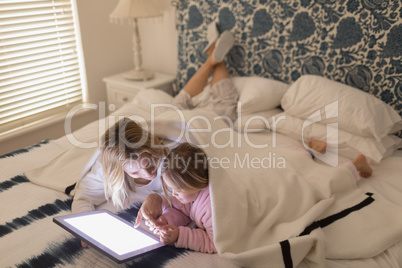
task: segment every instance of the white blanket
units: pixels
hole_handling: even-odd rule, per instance
[[[199,145],[203,146],[210,160],[210,178],[214,220],[215,243],[219,253],[244,267],[272,265],[272,267],[283,267],[290,262],[295,266],[303,262],[312,267],[325,267],[325,259],[346,259],[369,258],[379,254],[402,239],[402,209],[376,195],[368,195],[355,188],[355,178],[348,169],[341,167],[335,168],[314,162],[308,155],[293,148],[275,148],[271,146],[264,148],[258,148],[245,136],[232,131],[222,120],[216,120],[216,115],[186,110],[185,116],[188,121],[202,114],[209,121],[208,131],[204,120],[193,120],[191,125],[187,126],[192,132]],[[322,228],[313,228],[301,235],[316,220]],[[157,119],[174,118],[174,113],[165,113]],[[275,144],[268,140],[266,144]]]
[[[158,113],[153,121],[157,127],[152,130],[156,136],[164,136],[171,140],[177,135],[179,141],[187,140],[203,146],[210,160],[210,171],[211,195],[213,208],[215,244],[220,254],[242,266],[264,266],[268,263],[273,267],[287,267],[291,265],[307,264],[311,267],[324,267],[325,259],[353,259],[374,257],[402,239],[402,209],[376,195],[369,196],[357,189],[352,175],[347,169],[330,167],[316,163],[303,153],[292,148],[275,148],[273,140],[268,141],[269,146],[265,148],[255,148],[248,136],[238,134],[226,125],[224,121],[216,118],[216,114],[205,111],[184,111],[185,125],[177,112],[172,110]],[[60,190],[76,181],[85,162],[84,158],[89,159],[92,153],[88,150],[86,156],[79,161],[62,162],[57,160],[62,154],[55,157],[48,165],[56,172],[55,164],[65,166],[66,170],[76,170],[75,175],[58,173],[56,183],[55,176],[49,175],[49,168],[39,169],[25,173],[29,179],[41,185]],[[127,110],[119,112],[138,120],[143,117],[145,123],[150,117],[150,113],[144,108],[133,106]],[[95,141],[99,138],[97,134],[85,128],[80,131],[82,140]],[[70,146],[68,159],[74,159],[74,154],[83,152]],[[312,226],[305,235],[301,235],[308,226]]]

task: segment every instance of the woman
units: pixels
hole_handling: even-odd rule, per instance
[[[157,193],[162,193],[162,187],[160,179],[160,164],[162,160],[168,153],[168,149],[162,144],[162,140],[156,137],[142,128],[140,124],[126,118],[118,122],[106,131],[100,142],[100,154],[91,168],[77,183],[76,191],[72,205],[72,213],[76,213],[92,211],[98,206],[110,200],[117,209],[127,208],[130,204],[130,196],[134,195],[137,200],[143,200],[150,194],[150,196],[143,205],[146,209],[146,217],[156,217],[160,215],[160,211],[161,198]],[[84,247],[88,246],[82,242]],[[156,211],[152,210],[156,207]]]

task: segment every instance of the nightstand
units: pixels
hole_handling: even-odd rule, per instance
[[[141,90],[149,89],[153,88],[156,89],[160,89],[171,95],[173,94],[173,90],[174,88],[173,84],[177,78],[173,75],[170,75],[156,72],[154,74],[154,78],[149,80],[144,81],[140,81],[128,80],[123,77],[123,73],[114,75],[107,77],[103,78],[103,80],[106,84],[108,105],[113,103],[116,107],[116,109],[121,107],[124,104],[133,100],[137,93]]]

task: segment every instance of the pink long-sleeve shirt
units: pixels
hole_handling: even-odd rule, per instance
[[[207,253],[217,253],[213,240],[213,227],[211,205],[209,187],[207,187],[200,191],[195,201],[187,204],[183,204],[174,197],[172,199],[172,203],[173,207],[168,207],[163,210],[163,215],[167,220],[169,224],[178,226],[179,230],[179,234],[177,242],[175,244],[176,247],[191,249],[195,251]],[[192,228],[185,226],[194,221],[198,228]]]

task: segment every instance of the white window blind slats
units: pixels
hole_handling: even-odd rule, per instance
[[[76,73],[69,73],[70,76],[63,77],[62,76],[63,80],[58,79],[58,77],[55,77],[55,79],[50,81],[48,80],[43,80],[42,78],[42,83],[39,82],[35,83],[31,83],[35,85],[33,86],[26,86],[30,84],[29,83],[25,83],[26,87],[21,87],[21,92],[17,91],[9,91],[8,94],[2,94],[0,98],[3,104],[3,102],[7,102],[7,98],[12,98],[18,96],[25,96],[25,94],[34,92],[39,91],[43,89],[48,87],[57,89],[57,85],[61,87],[73,81],[79,81],[79,75]]]
[[[12,102],[1,107],[0,106],[0,111],[2,114],[0,117],[0,121],[2,117],[6,117],[20,113],[22,111],[31,110],[36,103],[38,105],[45,102],[47,104],[56,103],[63,99],[76,98],[74,97],[79,96],[80,92],[77,92],[76,88],[72,88],[68,88],[61,91],[57,91],[53,90],[49,93],[41,95],[37,94],[33,96],[28,96],[24,99],[17,102]]]
[[[7,123],[12,120],[13,117],[18,116],[22,113],[30,112],[35,111],[41,111],[43,106],[45,108],[50,105],[54,105],[64,101],[64,104],[66,104],[66,99],[73,100],[77,97],[79,97],[79,93],[73,88],[70,93],[66,91],[62,92],[55,92],[51,94],[39,96],[35,98],[27,99],[18,103],[13,106],[5,106],[0,109],[1,113],[0,120],[1,123]]]
[[[37,64],[28,65],[32,68],[27,68],[24,66],[15,66],[13,73],[7,72],[0,74],[0,87],[5,87],[3,90],[5,92],[12,90],[20,86],[16,83],[20,83],[26,81],[30,81],[31,86],[35,81],[31,81],[42,77],[46,77],[46,79],[52,80],[60,77],[61,76],[50,78],[49,75],[54,75],[66,73],[72,70],[76,70],[76,65],[78,62],[74,56],[70,58],[65,58],[62,65],[58,62],[50,61],[46,62],[46,64],[38,64],[38,62],[34,62]],[[14,87],[6,88],[10,85],[14,85]]]
[[[8,105],[15,103],[19,103],[25,100],[26,99],[47,94],[51,94],[55,92],[63,92],[64,89],[66,92],[70,92],[73,87],[75,91],[79,92],[80,90],[79,89],[80,81],[78,77],[72,77],[71,80],[61,85],[57,85],[59,84],[49,86],[49,82],[44,85],[40,85],[42,86],[41,88],[37,87],[33,90],[28,89],[23,93],[25,94],[13,94],[5,95],[3,99],[2,98],[2,103],[4,103],[2,107],[0,107],[0,111],[5,107]]]
[[[54,32],[56,28],[54,27],[57,26],[59,30],[63,27],[67,27],[74,23],[69,16],[65,16],[64,20],[60,18],[55,21],[55,18],[50,17],[46,20],[42,20],[36,23],[30,22],[25,22],[21,21],[20,23],[14,23],[9,25],[5,25],[6,21],[3,21],[3,26],[0,30],[0,32],[4,34],[4,38],[7,39],[12,38],[16,36],[29,35],[29,31],[34,29],[36,34],[42,32],[50,31]]]
[[[2,0],[2,3],[7,4],[22,4],[27,5],[29,3],[39,2],[43,2],[43,0]]]
[[[5,16],[2,16],[2,23],[3,27],[2,31],[5,32],[16,30],[18,30],[17,26],[18,27],[22,27],[19,25],[28,25],[24,27],[34,28],[33,27],[33,25],[37,23],[42,23],[46,22],[47,24],[55,21],[55,17],[53,13],[48,15],[36,16],[26,16],[18,18],[12,17],[14,18],[5,18]],[[61,14],[57,14],[57,22],[59,23],[62,21],[71,21],[71,12],[66,12],[66,10]],[[1,15],[1,10],[0,13]]]
[[[28,96],[32,97],[33,96],[41,95],[47,93],[51,94],[51,92],[63,90],[63,88],[67,89],[71,83],[80,83],[79,75],[71,75],[70,77],[66,77],[63,81],[57,80],[50,81],[46,81],[46,83],[38,84],[32,87],[27,87],[21,88],[21,91],[10,91],[5,94],[1,96],[1,101],[4,106],[10,103],[17,102],[22,99]],[[81,91],[78,88],[77,91]]]
[[[0,66],[4,70],[0,73],[6,73],[12,71],[16,71],[26,69],[34,68],[41,65],[46,65],[46,64],[58,61],[62,67],[64,65],[63,62],[73,58],[77,58],[72,49],[67,48],[60,51],[56,50],[39,54],[22,56],[17,58],[12,58],[9,60],[4,60]],[[17,74],[12,76],[18,76]]]
[[[22,50],[31,48],[42,47],[51,45],[67,43],[75,41],[75,33],[73,29],[66,27],[63,29],[59,28],[56,32],[53,28],[47,31],[42,31],[39,35],[39,32],[27,36],[14,35],[11,39],[10,34],[4,34],[0,33],[2,37],[2,42],[1,53],[11,53],[14,51]]]
[[[48,102],[44,101],[39,103],[34,106],[28,106],[27,109],[22,109],[18,111],[19,113],[14,114],[10,116],[8,116],[4,118],[0,118],[0,126],[4,125],[8,123],[12,123],[17,120],[15,119],[25,118],[29,117],[29,116],[38,114],[42,112],[47,112],[43,114],[49,117],[49,115],[48,111],[55,108],[61,108],[60,111],[61,112],[68,110],[65,108],[66,104],[66,102],[64,98],[59,98],[59,102]],[[78,95],[76,98],[70,98],[70,102],[74,104],[74,100],[79,102],[80,98]],[[1,126],[0,130],[2,130]]]
[[[53,70],[53,73],[58,72],[69,70],[70,68],[74,68],[78,62],[77,58],[72,56],[66,57],[63,58],[63,64],[60,64],[60,59],[50,58],[44,60],[38,61],[25,62],[22,64],[16,64],[6,69],[2,72],[0,72],[0,80],[4,82],[0,84],[0,86],[6,86],[12,82],[13,85],[18,82],[37,78],[44,75],[39,74],[40,72],[44,72],[48,70]],[[73,67],[69,67],[70,65],[75,66]],[[31,76],[33,77],[26,77]],[[7,89],[4,90],[7,91]]]
[[[2,0],[2,7],[1,11],[5,13],[11,13],[3,16],[7,17],[11,17],[20,16],[27,13],[32,14],[42,14],[48,10],[54,10],[54,13],[60,12],[60,6],[71,10],[71,5],[70,1],[62,1],[58,0],[52,1],[48,1],[44,0],[40,1],[10,1]]]
[[[70,0],[1,0],[0,5],[0,133],[19,127],[61,112],[67,112],[71,106],[82,102],[82,86],[76,35],[72,4]]]
[[[49,99],[48,103],[52,102],[58,103],[59,101],[55,98],[60,96],[64,98],[66,102],[64,103],[67,105],[71,102],[75,102],[75,96],[81,96],[80,86],[79,81],[76,77],[73,81],[56,87],[46,88],[41,91],[35,91],[25,95],[13,96],[12,98],[4,99],[4,104],[0,108],[0,118],[4,118],[10,115],[17,114],[19,113],[18,108],[30,104],[34,105],[36,101],[38,104],[45,99]],[[74,96],[73,100],[71,100],[71,96]]]
[[[25,42],[21,44],[17,44],[10,46],[5,46],[2,48],[0,48],[0,60],[9,59],[9,62],[12,63],[12,59],[46,52],[56,50],[56,51],[63,50],[63,51],[68,50],[71,52],[75,52],[75,41],[73,37],[75,35],[70,35],[71,38],[64,38],[62,43],[59,41],[52,40],[50,41],[40,41],[31,43]],[[59,45],[56,47],[55,45]]]
[[[51,41],[56,38],[63,42],[63,38],[68,37],[74,36],[74,30],[67,26],[64,26],[57,29],[36,29],[34,33],[31,29],[31,35],[27,35],[27,33],[17,33],[19,34],[11,33],[6,33],[2,34],[2,38],[5,46],[14,46],[14,45],[38,42],[43,40],[47,40]]]

